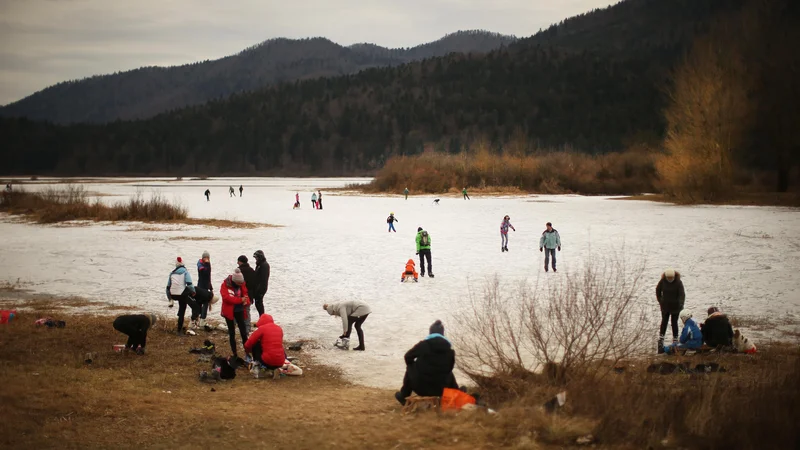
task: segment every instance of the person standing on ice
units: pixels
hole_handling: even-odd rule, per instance
[[[209,291],[213,294],[213,287],[211,281],[211,270],[210,255],[208,251],[204,251],[197,263],[198,280],[197,284],[197,288],[203,289]],[[200,319],[199,326],[205,328],[207,315],[209,307],[209,302],[203,302],[201,305]]]
[[[317,200],[318,209],[321,210],[323,209],[322,199],[322,195],[321,191],[322,190],[318,191],[318,202]]]
[[[396,230],[394,226],[394,222],[399,222],[395,217],[393,212],[390,212],[390,214],[387,218],[387,223],[389,224],[388,231],[389,232],[396,232]]]
[[[553,272],[557,272],[556,263],[556,249],[560,251],[561,244],[559,232],[553,228],[551,222],[546,222],[546,229],[542,234],[539,243],[540,252],[545,251],[545,257],[544,268],[547,273],[550,259],[552,256],[552,264]]]
[[[256,261],[255,277],[256,281],[255,291],[252,293],[259,318],[265,313],[263,302],[263,299],[268,290],[268,286],[270,274],[270,266],[266,259],[264,252],[262,250],[258,250],[252,255]]]
[[[409,193],[409,189],[406,187],[404,190],[405,201],[406,200],[407,200]]]
[[[371,312],[371,308],[364,302],[357,300],[352,300],[333,304],[324,304],[323,308],[329,315],[340,317],[342,321],[343,333],[339,338],[341,342],[341,348],[348,349],[351,332],[354,325],[359,339],[359,345],[352,350],[363,351],[365,350],[364,334],[361,326]]]
[[[507,214],[501,223],[500,229],[501,237],[501,252],[508,252],[508,232],[509,228],[516,231],[513,226],[510,222],[510,218]]]
[[[420,261],[421,275],[425,277],[425,259],[427,259],[428,265],[428,274],[430,278],[434,278],[432,271],[431,241],[430,235],[422,227],[418,227],[418,232],[416,236],[416,254],[419,255]]]
[[[235,192],[233,186],[230,186],[229,189],[229,197],[235,197]]]
[[[243,185],[240,185],[239,189],[240,197],[242,197],[243,189]]]
[[[300,199],[299,192],[296,192],[296,200],[295,204],[298,209],[300,206]]]
[[[317,197],[316,193],[312,193],[311,202],[312,200],[312,209],[317,209]]]
[[[248,333],[245,324],[245,309],[249,307],[250,301],[242,272],[237,268],[232,275],[229,275],[221,285],[220,294],[222,298],[221,316],[225,319],[228,330],[231,349],[234,359],[238,357],[236,338],[236,327],[238,326],[243,345],[248,339]]]
[[[465,186],[462,190],[462,193],[465,200],[470,200],[470,197],[469,197]]]
[[[658,345],[658,353],[664,353],[664,340],[668,322],[671,318],[671,325],[673,337],[673,345],[678,343],[678,326],[677,322],[679,314],[684,309],[685,295],[684,286],[680,278],[680,273],[671,268],[664,271],[656,287],[656,295],[660,308],[662,317]]]
[[[210,191],[211,190],[207,189],[204,194],[207,198],[207,201],[210,201]]]
[[[196,294],[190,274],[186,269],[181,257],[177,257],[175,268],[170,274],[166,288],[166,293],[169,303],[169,308],[173,307],[175,299],[179,302],[177,332],[178,335],[183,334],[183,329],[184,317],[187,306],[191,307],[191,321],[195,323],[200,313],[200,307],[193,298]]]

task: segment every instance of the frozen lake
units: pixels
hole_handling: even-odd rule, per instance
[[[266,308],[284,328],[287,340],[304,338],[332,344],[340,333],[340,322],[323,311],[320,304],[357,298],[368,302],[375,311],[364,324],[367,352],[316,351],[323,360],[343,366],[356,382],[382,387],[399,387],[404,369],[402,354],[426,334],[429,324],[441,318],[447,327],[452,314],[464,307],[469,286],[480,290],[486,277],[499,274],[503,282],[544,277],[537,240],[549,220],[560,233],[564,250],[558,254],[559,274],[579,269],[590,252],[595,258],[623,251],[632,262],[646,261],[646,289],[641,301],[651,303],[654,323],[658,314],[653,291],[663,269],[673,267],[682,274],[687,294],[686,307],[702,318],[709,305],[718,305],[733,315],[792,321],[800,321],[800,291],[795,277],[800,269],[800,215],[796,209],[765,207],[689,207],[594,197],[566,196],[473,197],[470,201],[444,196],[438,206],[431,204],[434,197],[358,196],[325,191],[364,179],[242,179],[181,180],[138,179],[123,183],[92,182],[85,186],[109,203],[141,192],[148,197],[154,190],[187,206],[191,216],[280,224],[281,228],[226,229],[174,226],[134,231],[126,224],[70,227],[17,224],[4,217],[0,224],[0,281],[22,282],[24,287],[43,293],[78,296],[115,303],[140,306],[143,310],[174,316],[165,299],[164,287],[176,256],[182,256],[196,281],[195,263],[205,249],[211,253],[214,288],[236,267],[236,257],[264,249],[272,270]],[[414,238],[419,225],[431,233],[435,279],[421,278],[418,284],[398,282],[406,260],[416,258]],[[500,252],[499,224],[507,213],[518,231],[510,233],[509,253]],[[324,211],[310,209],[311,190],[323,190]],[[244,184],[244,197],[229,198],[227,188]],[[387,233],[386,216],[395,212],[397,233]],[[302,209],[292,210],[295,192],[300,192]],[[211,201],[207,202],[202,192],[211,188]],[[227,341],[220,341],[218,348],[227,349]],[[39,184],[25,189],[37,189],[47,185]]]

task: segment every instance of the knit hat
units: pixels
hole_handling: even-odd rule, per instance
[[[202,258],[204,259],[206,258],[210,258],[210,253],[208,251],[204,251],[202,254]]]
[[[245,265],[248,261],[248,258],[244,255],[240,255],[237,260],[238,262],[245,263]]]
[[[682,310],[684,311],[681,311],[679,316],[680,316],[681,321],[685,323],[688,319],[692,318],[692,313],[686,310]]]
[[[713,314],[713,313],[720,312],[720,309],[717,307],[713,306],[708,308],[707,313],[709,316]]]
[[[429,331],[430,334],[437,334],[444,335],[444,327],[441,321],[437,320],[430,326]]]
[[[418,231],[417,229],[418,232],[423,230],[423,228],[422,227],[418,227]]]
[[[184,264],[181,257],[179,255],[176,260],[175,266],[178,267],[183,267],[184,265]]]
[[[238,285],[240,285],[244,284],[244,277],[240,269],[236,268],[232,276],[232,281]]]
[[[157,316],[154,314],[149,314],[148,317],[150,321],[150,326],[151,328],[154,327],[157,321]]]
[[[669,268],[664,271],[664,274],[666,278],[673,278],[675,277],[675,273],[674,269]]]

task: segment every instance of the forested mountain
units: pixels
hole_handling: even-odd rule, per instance
[[[527,151],[533,146],[568,146],[590,152],[620,150],[630,142],[660,140],[664,132],[664,88],[668,83],[669,71],[690,46],[694,35],[704,32],[714,16],[739,9],[745,0],[630,0],[571,19],[529,38],[484,55],[453,54],[395,67],[369,69],[354,75],[287,83],[204,105],[183,109],[143,121],[61,127],[17,119],[0,120],[0,155],[5,173],[121,174],[168,173],[172,174],[283,173],[346,174],[380,167],[389,155],[420,153],[426,145],[453,152],[467,149],[480,139],[498,149],[522,142]]]
[[[407,49],[390,49],[370,44],[366,44],[344,47],[323,38],[297,40],[283,39],[271,39],[227,58],[171,67],[145,67],[130,71],[59,83],[0,109],[0,115],[8,117],[23,117],[63,124],[76,123],[104,123],[119,119],[126,120],[147,118],[166,111],[204,103],[210,100],[226,98],[235,93],[251,91],[271,84],[302,79],[343,75],[374,67],[391,66],[426,58],[446,55],[453,52],[487,52],[514,42],[516,38],[484,31],[459,31],[434,42]]]

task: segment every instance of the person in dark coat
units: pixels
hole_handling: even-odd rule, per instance
[[[268,286],[270,274],[270,266],[266,259],[264,252],[262,250],[258,250],[252,255],[256,261],[255,275],[256,283],[255,291],[252,293],[257,311],[258,311],[259,319],[264,313],[263,299],[268,290]]]
[[[208,188],[204,193],[204,194],[207,198],[207,201],[210,201],[210,191]]]
[[[248,258],[244,255],[240,255],[237,261],[238,267],[243,275],[245,280],[245,284],[248,292],[252,296],[252,292],[255,292],[258,284],[257,278],[254,269],[249,265]],[[251,322],[250,305],[245,310],[245,322],[248,333],[251,331]]]
[[[713,306],[708,309],[708,315],[701,329],[704,342],[711,347],[732,347],[734,332],[731,324],[726,314],[722,313],[719,308]]]
[[[122,315],[116,318],[113,323],[113,328],[129,337],[125,345],[125,351],[135,350],[138,355],[143,355],[145,350],[146,345],[147,331],[157,323],[157,317],[153,314],[146,315],[140,314],[138,315]]]
[[[210,255],[208,251],[204,251],[202,254],[201,259],[198,260],[197,265],[198,278],[197,287],[213,293],[213,287],[211,281],[211,270]],[[199,327],[204,327],[206,324],[206,320],[210,301],[201,301],[198,298],[198,302],[201,306]]]
[[[668,321],[671,321],[673,340],[673,345],[678,344],[678,320],[680,312],[684,309],[685,295],[684,286],[680,278],[680,274],[673,269],[667,269],[662,275],[656,287],[656,296],[660,307],[662,318],[658,343],[658,353],[664,353],[664,342]]]
[[[441,396],[445,388],[458,389],[458,385],[452,372],[455,364],[455,353],[449,341],[444,336],[444,326],[438,319],[429,329],[430,334],[407,352],[404,357],[406,364],[406,370],[401,389],[395,393],[395,398],[404,406],[406,399],[413,392],[420,396]]]

